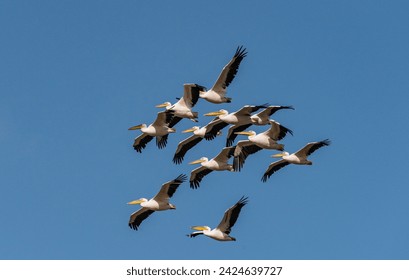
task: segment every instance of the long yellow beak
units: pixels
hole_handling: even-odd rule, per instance
[[[184,130],[184,131],[181,132],[183,133],[194,132],[195,130],[195,129],[193,126],[192,128]]]
[[[164,103],[157,105],[154,107],[161,108],[168,106],[168,104],[167,103]]]
[[[129,128],[127,129],[129,130],[135,130],[143,128],[142,127],[142,125],[135,125],[137,126],[133,126]]]
[[[223,114],[223,112],[217,111],[213,112],[210,112],[203,115],[205,116],[218,116]]]
[[[143,202],[142,200],[138,199],[139,200],[134,200],[127,203],[129,205],[134,205],[139,204]]]
[[[251,132],[247,131],[244,131],[240,132],[235,132],[235,134],[242,135],[252,136],[254,134]]]
[[[196,230],[197,230],[201,231],[206,229],[206,227],[202,226],[192,226],[191,229]]]
[[[278,158],[282,157],[286,154],[282,153],[278,153],[278,154],[273,155],[270,157]]]
[[[203,159],[199,159],[194,161],[193,161],[188,164],[193,164],[191,165],[201,163],[205,161]]]

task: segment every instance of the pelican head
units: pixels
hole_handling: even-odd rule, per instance
[[[202,231],[206,230],[210,231],[211,229],[210,227],[206,226],[192,226],[191,229],[196,230]]]
[[[256,132],[252,130],[249,131],[235,132],[235,134],[242,135],[246,135],[250,137],[251,136],[255,136],[256,134]]]
[[[204,157],[203,157],[199,159],[191,162],[188,164],[197,164],[208,161],[208,158]]]
[[[127,129],[130,130],[135,130],[145,128],[148,126],[145,124],[141,124],[139,125],[133,126]]]
[[[273,155],[271,157],[277,158],[281,158],[285,156],[289,156],[289,153],[285,151],[284,152]]]
[[[213,112],[210,112],[203,115],[205,116],[214,116],[227,115],[228,113],[228,111],[223,109],[221,109],[221,110]]]
[[[126,204],[130,205],[134,205],[143,203],[149,201],[145,198],[139,198],[141,199],[131,201]]]
[[[193,126],[192,128],[182,131],[182,133],[194,132],[195,131],[199,130],[199,126]]]
[[[164,103],[154,106],[158,108],[170,107],[172,104],[169,102],[164,102]]]

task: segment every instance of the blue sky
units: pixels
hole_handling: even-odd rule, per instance
[[[189,1],[5,1],[0,2],[0,144],[1,150],[0,165],[0,259],[409,259],[409,194],[407,169],[409,66],[409,4],[405,1]],[[199,125],[204,125],[211,119],[202,114],[219,109],[236,110],[247,104],[294,105],[295,111],[279,111],[273,118],[294,131],[294,136],[287,136],[282,142],[291,153],[309,142],[331,138],[332,145],[319,150],[311,156],[313,166],[289,166],[273,175],[266,184],[259,180],[270,162],[273,151],[262,151],[248,158],[240,173],[214,172],[205,177],[199,189],[193,190],[184,182],[172,198],[178,210],[155,213],[145,221],[137,232],[127,226],[129,215],[139,207],[125,204],[134,199],[154,196],[163,183],[196,168],[186,163],[202,156],[214,157],[224,145],[225,137],[202,143],[187,154],[183,165],[174,165],[171,161],[178,142],[186,137],[181,131],[194,125],[188,120],[180,121],[165,150],[158,150],[153,142],[139,155],[133,150],[132,143],[138,132],[126,130],[133,125],[153,122],[159,109],[153,106],[182,96],[184,83],[197,83],[210,88],[238,45],[244,45],[249,51],[228,91],[233,103],[218,105],[199,101],[195,109],[200,112]],[[193,225],[217,226],[225,210],[245,194],[250,202],[244,208],[231,234],[238,241],[221,243],[202,236],[191,239],[186,237]],[[255,127],[259,133],[267,127]]]

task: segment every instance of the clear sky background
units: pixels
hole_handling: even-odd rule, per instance
[[[21,1],[3,0],[0,4],[0,259],[409,259],[408,109],[409,93],[409,5],[407,1],[101,1]],[[261,151],[249,157],[241,172],[214,172],[205,177],[199,189],[192,191],[187,183],[182,184],[172,199],[178,210],[153,213],[136,232],[127,226],[129,215],[139,207],[125,204],[137,198],[154,196],[162,184],[197,167],[186,164],[203,156],[214,157],[223,146],[226,134],[211,142],[202,142],[188,153],[182,165],[174,165],[171,160],[178,142],[189,136],[179,132],[194,125],[187,119],[176,125],[177,133],[170,135],[167,147],[160,151],[152,141],[140,155],[132,149],[133,140],[139,133],[126,128],[141,123],[151,123],[159,110],[153,106],[166,101],[173,102],[183,94],[183,83],[197,83],[210,88],[239,45],[244,45],[249,51],[228,91],[233,103],[217,105],[200,100],[195,109],[200,112],[199,125],[204,125],[212,119],[202,114],[220,109],[234,111],[247,104],[293,105],[296,110],[279,111],[273,118],[294,131],[294,136],[287,136],[282,142],[291,153],[309,142],[331,138],[332,145],[319,150],[311,156],[313,166],[289,166],[274,174],[266,184],[259,181],[275,151]],[[244,207],[231,235],[237,238],[236,242],[220,242],[201,236],[191,239],[187,237],[193,225],[217,226],[225,211],[244,195],[249,196],[249,203]],[[268,127],[254,127],[259,133]]]

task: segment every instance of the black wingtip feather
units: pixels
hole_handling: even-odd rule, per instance
[[[172,163],[179,165],[177,164],[181,164],[184,158],[182,157],[174,157],[172,161],[174,162]]]
[[[248,202],[248,197],[242,196],[238,202],[237,203],[238,205],[243,206],[247,204]]]
[[[238,46],[235,53],[234,57],[236,57],[242,59],[247,56],[248,51],[247,53],[246,48],[243,47],[243,45],[240,46]]]
[[[190,188],[195,189],[199,188],[200,187],[200,183],[196,181],[190,181]]]
[[[182,173],[183,174],[181,174],[173,181],[180,183],[182,183],[186,181],[187,179],[187,175]]]
[[[325,146],[329,146],[331,144],[331,140],[327,139],[324,140],[320,142]]]

